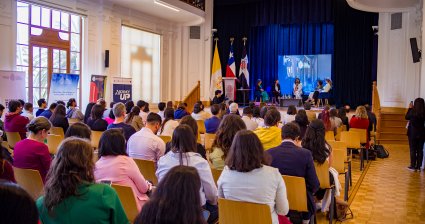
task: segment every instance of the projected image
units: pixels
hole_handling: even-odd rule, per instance
[[[332,56],[329,54],[322,54],[318,55],[282,55],[278,56],[278,73],[279,81],[281,84],[282,94],[292,94],[294,81],[297,77],[300,79],[302,86],[303,93],[307,94],[315,89],[317,80],[323,80],[326,78],[331,78],[331,70]]]

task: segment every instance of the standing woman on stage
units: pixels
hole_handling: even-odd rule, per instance
[[[419,172],[422,165],[423,157],[423,148],[425,137],[425,129],[424,125],[425,119],[425,104],[423,98],[416,98],[414,103],[410,102],[409,108],[404,118],[409,121],[408,126],[407,135],[409,140],[410,154],[410,165],[407,169],[414,171],[418,170]]]
[[[269,97],[266,91],[265,92],[262,86],[262,81],[263,80],[259,79],[258,78],[255,91],[255,95],[256,97],[260,97],[262,101],[263,102],[267,102],[269,99]]]
[[[303,92],[302,91],[302,85],[299,78],[296,78],[293,85],[293,93],[295,97],[295,99],[302,99],[302,96],[301,96]]]
[[[276,103],[277,105],[276,100],[280,99],[278,98],[281,97],[281,90],[279,82],[279,80],[275,80],[272,91],[273,92],[274,100],[273,98],[274,102],[271,103]]]

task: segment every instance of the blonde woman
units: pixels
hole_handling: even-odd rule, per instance
[[[356,110],[355,114],[350,120],[350,124],[349,122],[350,128],[365,129],[367,134],[367,142],[366,148],[368,148],[369,144],[369,132],[367,131],[369,126],[369,122],[368,117],[366,110],[364,106],[358,106]]]

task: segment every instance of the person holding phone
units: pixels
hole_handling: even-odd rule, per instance
[[[423,98],[418,98],[414,100],[416,101],[410,103],[409,108],[404,118],[409,121],[407,127],[407,135],[409,140],[410,156],[410,166],[407,168],[412,171],[420,171],[422,165],[423,157],[423,147],[425,140],[425,128],[424,124],[425,120],[425,103]]]

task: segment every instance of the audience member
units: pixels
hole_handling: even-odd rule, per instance
[[[278,146],[281,142],[282,141],[281,134],[281,130],[278,126],[279,123],[281,119],[279,111],[275,109],[272,109],[268,110],[265,116],[264,121],[265,127],[261,127],[257,128],[254,132],[259,138],[265,150]]]
[[[116,103],[113,108],[113,113],[115,117],[115,119],[113,123],[108,125],[107,129],[115,128],[119,128],[123,130],[125,138],[126,138],[127,142],[129,139],[136,131],[133,127],[124,123],[124,121],[126,113],[126,109],[124,104],[122,103]]]
[[[92,102],[90,102],[86,107],[86,109],[84,115],[84,123],[88,124],[87,123],[89,118],[90,118],[93,106],[96,104]]]
[[[47,107],[47,103],[45,99],[43,98],[42,98],[38,100],[37,103],[39,108],[38,109],[36,112],[36,117],[40,116],[42,112],[44,112]]]
[[[216,136],[213,142],[211,154],[209,155],[209,159],[215,169],[222,170],[225,165],[225,161],[233,141],[235,135],[238,131],[247,129],[247,127],[243,120],[239,116],[235,115],[226,115],[223,119],[216,133]]]
[[[172,101],[168,101],[166,105],[166,108],[173,108],[174,110],[174,106]]]
[[[294,105],[290,105],[287,110],[287,111],[286,115],[285,113],[282,120],[283,124],[285,124],[291,122],[295,120],[295,117],[297,113],[296,107]]]
[[[184,117],[185,116],[190,115],[186,110],[186,105],[185,107],[184,103],[180,103],[177,108],[177,110],[175,110],[174,117],[176,119],[180,119]]]
[[[311,110],[311,103],[309,102],[305,102],[303,106],[305,108],[303,109],[307,111]]]
[[[60,127],[63,129],[64,133],[66,132],[69,126],[69,123],[67,118],[66,117],[66,110],[64,105],[58,104],[49,120],[51,120],[50,121],[54,127]]]
[[[210,118],[205,120],[204,122],[206,130],[206,133],[215,134],[219,125],[221,120],[218,116],[220,111],[220,108],[218,104],[213,104],[210,108],[210,110],[213,116]]]
[[[198,103],[197,102],[194,106],[194,109],[191,115],[195,120],[205,120],[211,118],[212,115],[211,114],[204,111],[203,109],[203,105]]]
[[[278,169],[268,166],[269,162],[267,160],[261,143],[256,135],[252,131],[246,130],[241,130],[236,133],[228,155],[226,159],[226,165],[218,181],[218,196],[222,198],[227,198],[234,200],[262,204],[267,204],[270,208],[272,219],[272,223],[279,223],[278,219],[278,215],[285,216],[289,210],[285,184],[281,175]]]
[[[108,116],[109,113],[107,107],[105,99],[101,98],[99,98],[96,103],[96,104],[101,106],[103,112],[102,115],[102,119],[104,119],[104,116]]]
[[[323,124],[324,123],[326,130],[326,131],[330,131],[334,129],[331,128],[330,113],[330,107],[329,105],[325,105],[324,109],[322,111],[318,116],[318,119],[322,120]]]
[[[59,106],[59,104],[65,106],[66,106],[65,102],[61,100],[57,100],[56,102]]]
[[[369,121],[369,125],[368,130],[371,131],[376,130],[377,120],[376,116],[371,110],[371,106],[368,104],[367,104],[363,107],[365,107],[368,117]]]
[[[49,109],[44,111],[39,115],[42,116],[48,119],[50,119],[50,118],[52,115],[58,104],[56,103],[52,103],[51,105],[50,103]]]
[[[222,104],[218,104],[220,109],[220,110],[217,116],[219,119],[223,119],[223,118],[227,113],[227,105],[224,103],[220,103]]]
[[[338,113],[336,109],[331,109],[329,112],[329,118],[330,122],[331,130],[333,130],[335,135],[337,134],[337,130],[341,125],[342,127],[342,120],[338,117]]]
[[[346,125],[347,129],[348,132],[349,128],[349,120],[347,116],[346,115],[346,111],[344,107],[340,107],[338,111],[338,117],[342,120],[342,124],[345,125]]]
[[[16,100],[19,101],[22,107],[24,107],[25,103],[25,101],[21,99]],[[22,113],[22,112],[21,111],[21,113]]]
[[[74,98],[70,98],[68,102],[67,103],[66,108],[67,106],[68,110],[66,113],[66,117],[72,119],[77,119],[81,121],[85,120],[84,119],[84,116],[80,110],[78,109],[76,100]]]
[[[91,130],[96,131],[104,131],[107,129],[108,125],[106,121],[102,119],[103,113],[104,110],[102,106],[98,104],[97,104],[92,107],[91,115],[87,122],[88,127],[89,126]]]
[[[4,128],[4,123],[2,119],[1,118],[2,118],[5,107],[1,104],[0,103],[0,140],[6,140],[6,136]]]
[[[139,224],[173,223],[202,224],[206,222],[202,215],[202,211],[200,194],[193,194],[201,189],[201,179],[196,168],[188,166],[176,166],[171,168],[161,181],[150,199],[144,206],[142,211],[136,219],[134,223]]]
[[[292,123],[285,124],[282,128],[282,142],[279,146],[266,151],[272,158],[271,166],[279,169],[280,173],[284,175],[303,177],[306,183],[308,212],[302,212],[303,223],[309,223],[311,216],[315,213],[316,209],[313,194],[318,190],[320,185],[314,166],[312,154],[309,150],[300,147],[300,130],[297,124],[290,122]]]
[[[83,123],[79,122],[78,122],[71,125],[70,126],[65,134],[65,138],[74,137],[76,137],[90,140],[91,138],[91,130],[89,126]]]
[[[405,116],[405,119],[408,120],[407,134],[409,142],[410,154],[410,166],[407,168],[412,171],[420,171],[422,164],[424,156],[423,155],[423,148],[425,137],[425,129],[424,125],[425,119],[425,104],[423,98],[416,98],[413,104],[411,102],[409,108]]]
[[[73,137],[64,140],[60,146],[57,154],[48,175],[48,180],[45,186],[44,191],[45,195],[39,198],[36,203],[40,216],[40,221],[45,224],[54,223],[129,223],[121,203],[115,191],[108,184],[95,184],[94,173],[93,150],[89,141]]]
[[[30,122],[34,117],[33,112],[33,104],[29,103],[25,103],[23,108],[24,110],[22,114],[21,115],[28,118]]]
[[[252,108],[250,107],[245,107],[243,110],[243,114],[242,119],[246,126],[248,131],[249,130],[254,131],[258,126],[258,125],[255,121],[251,120],[253,119],[253,115]]]
[[[1,145],[0,146],[0,180],[5,180],[16,183],[16,182],[13,169],[11,163],[12,161],[8,161],[12,159],[11,158],[9,155],[7,155],[5,150],[8,150]]]
[[[110,114],[113,114],[112,109],[115,103],[116,102],[110,102],[110,106],[107,110],[106,108],[105,110],[102,117],[104,119],[108,122],[108,124],[112,123],[114,121],[112,121],[109,123],[108,119]]]
[[[129,100],[127,102],[126,100],[125,106],[126,110],[126,114],[128,114],[132,111],[131,110],[135,105],[133,101]]]
[[[9,182],[0,180],[0,211],[1,223],[26,224],[39,224],[39,218],[37,208],[34,201],[30,195],[23,189],[18,185],[14,183]]]
[[[29,122],[28,118],[21,115],[20,115],[22,111],[22,106],[20,102],[15,100],[11,100],[8,105],[8,109],[9,111],[5,116],[5,120],[4,127],[5,131],[10,132],[19,132],[21,139],[25,139],[26,137],[26,133],[27,131],[26,126]]]
[[[171,151],[169,152],[159,159],[158,163],[158,167],[156,171],[156,175],[160,183],[164,177],[173,167],[181,165],[195,167],[197,170],[201,179],[201,187],[199,190],[201,198],[201,205],[210,212],[209,223],[213,223],[218,217],[217,200],[217,189],[212,174],[211,169],[208,163],[201,155],[196,152],[196,140],[195,135],[189,125],[181,124],[174,131],[171,143]]]
[[[254,105],[253,112],[253,116],[252,120],[256,122],[258,125],[259,126],[260,124],[264,124],[264,120],[265,119],[261,118],[260,113],[260,108],[255,106]]]
[[[304,136],[307,128],[310,122],[309,122],[307,114],[305,110],[301,109],[301,111],[300,109],[295,117],[295,118],[294,122],[297,123],[300,128],[300,138],[301,140]]]
[[[137,105],[140,109],[140,113],[139,115],[142,119],[144,123],[145,125],[146,123],[148,114],[149,113],[145,111],[147,106],[148,106],[146,102],[142,100],[138,100],[140,101],[137,101]],[[147,108],[147,111],[149,111],[149,108]]]
[[[212,104],[220,104],[224,102],[225,100],[225,95],[223,95],[221,90],[216,90],[215,93],[215,95],[212,101]]]
[[[160,135],[166,136],[170,136],[171,137],[174,130],[179,124],[179,122],[175,121],[174,118],[174,109],[172,108],[166,108],[164,112],[165,120],[164,119],[161,126]]]
[[[100,138],[99,147],[99,159],[96,163],[94,172],[95,178],[97,182],[108,181],[112,183],[131,187],[134,193],[137,209],[140,211],[143,205],[148,199],[147,193],[151,190],[152,186],[150,183],[145,180],[134,160],[127,155],[126,150],[126,141],[121,129],[111,129],[104,132]]]
[[[234,102],[230,104],[229,107],[229,114],[234,114],[239,115],[238,106],[238,104]]]
[[[109,125],[113,123],[115,119],[115,117],[113,113],[113,109],[112,108],[109,112],[108,118],[107,116],[105,119],[105,120],[108,124]],[[113,106],[116,104],[114,103],[112,106]]]
[[[367,131],[369,127],[369,121],[368,116],[366,110],[364,106],[358,106],[356,109],[355,114],[350,120],[349,126],[351,127],[349,128],[366,129],[367,140],[366,147],[367,148],[369,148],[369,142],[370,138],[369,135],[370,135],[369,131]]]
[[[165,118],[164,114],[166,105],[165,102],[160,102],[158,105],[158,109],[159,109],[158,113],[161,117],[162,120],[166,119]]]
[[[130,113],[126,115],[124,122],[125,123],[132,126],[136,131],[137,131],[141,130],[144,126],[144,122],[140,116],[139,117],[140,112],[141,112],[139,107],[138,106],[134,106],[136,107],[133,107]]]
[[[157,132],[158,132],[161,125],[161,118],[158,114],[154,113],[150,113],[147,118],[146,126],[139,131],[132,135],[128,141],[127,150],[130,157],[140,159],[148,160],[152,161],[157,162],[160,157],[164,155],[165,151],[165,143],[161,138],[157,136]]]
[[[350,112],[351,108],[349,105],[345,105],[344,108],[347,115],[349,112]]]
[[[18,168],[31,169],[38,170],[39,171],[43,181],[44,182],[47,173],[50,167],[51,161],[51,157],[49,153],[48,146],[43,142],[46,140],[49,131],[51,127],[51,123],[46,118],[42,117],[37,117],[28,124],[28,128],[29,134],[28,138],[20,141],[15,145],[14,150],[14,161],[13,165]]]

